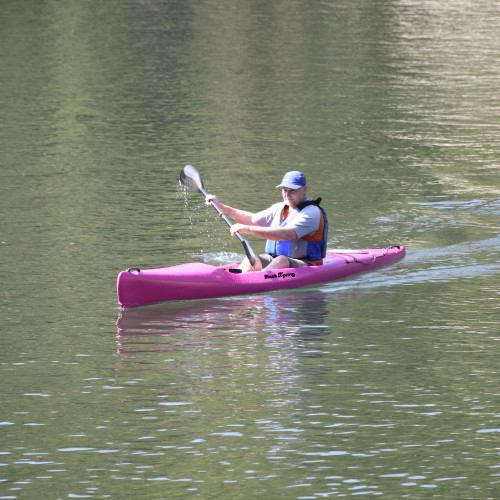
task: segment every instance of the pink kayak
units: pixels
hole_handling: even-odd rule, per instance
[[[393,246],[386,248],[350,250],[329,250],[322,266],[313,266],[246,273],[237,273],[235,268],[239,263],[217,266],[201,263],[188,263],[170,267],[140,270],[135,267],[120,273],[117,280],[117,295],[121,307],[127,308],[165,301],[202,299],[226,296],[268,292],[276,290],[295,288],[332,281],[389,264],[404,257],[405,253],[405,246]]]

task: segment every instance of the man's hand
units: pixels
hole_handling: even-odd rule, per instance
[[[206,205],[210,206],[211,204],[211,202],[213,202],[220,207],[221,204],[220,203],[216,196],[211,194],[208,194],[205,198]]]
[[[231,226],[230,231],[232,236],[235,236],[236,233],[241,233],[239,234],[246,233],[250,233],[250,227],[246,225],[242,224],[235,224]]]

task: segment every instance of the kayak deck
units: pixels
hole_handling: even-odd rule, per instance
[[[236,273],[235,269],[239,263],[217,266],[196,262],[162,268],[142,270],[135,268],[120,272],[117,281],[117,295],[121,307],[128,308],[157,302],[179,300],[192,300],[255,293],[263,293],[281,289],[291,289],[331,281],[389,264],[404,257],[406,249],[402,246],[392,246],[387,248],[346,250],[329,250],[322,266],[312,266],[243,273]]]

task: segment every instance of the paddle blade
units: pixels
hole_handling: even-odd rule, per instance
[[[180,181],[183,186],[192,191],[204,193],[204,187],[202,179],[199,173],[196,168],[190,165],[186,165],[181,172],[180,177]]]
[[[183,186],[192,191],[201,193],[207,196],[207,193],[204,188],[203,182],[199,173],[193,165],[186,165],[181,172],[180,177],[180,182]],[[246,254],[253,268],[254,264],[255,266],[256,257],[249,243],[237,232],[236,235],[243,245]],[[233,224],[230,221],[217,205],[212,200],[210,203],[219,214],[224,221],[230,226]]]

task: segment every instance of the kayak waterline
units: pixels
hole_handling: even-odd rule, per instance
[[[127,308],[167,301],[192,300],[258,293],[264,293],[277,290],[295,288],[332,281],[390,264],[404,257],[406,252],[404,246],[394,245],[386,248],[336,250],[328,250],[323,265],[242,273],[236,268],[239,262],[217,266],[196,262],[155,269],[146,269],[130,268],[119,273],[117,281],[117,292],[119,304],[123,308]]]

